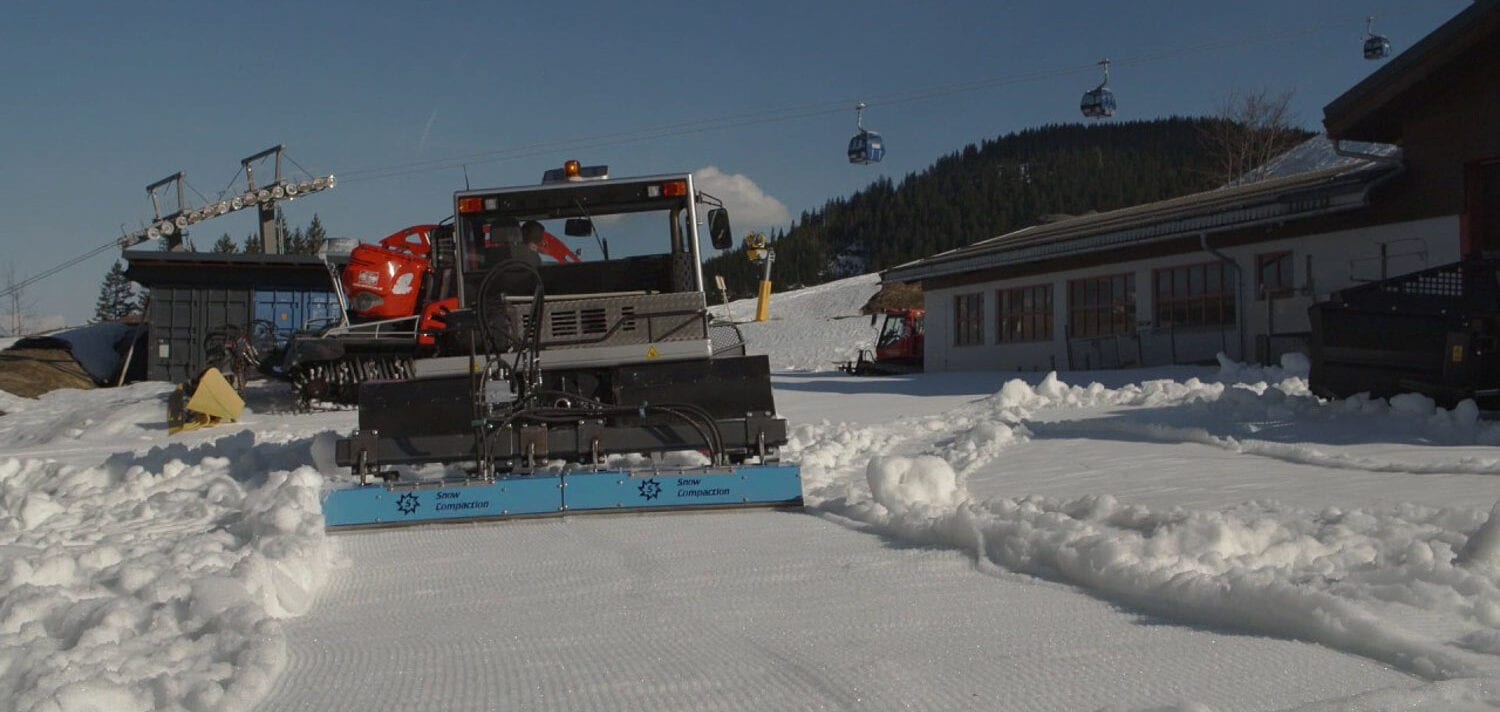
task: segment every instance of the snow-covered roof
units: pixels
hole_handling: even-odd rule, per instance
[[[1246,185],[1263,180],[1289,177],[1327,169],[1370,165],[1370,160],[1348,155],[1352,153],[1389,157],[1399,155],[1399,148],[1395,145],[1350,141],[1343,141],[1338,147],[1325,135],[1318,135],[1307,140],[1225,186]]]
[[[1378,161],[1337,156],[1330,160],[1318,146],[1305,144],[1272,162],[1281,176],[1160,201],[1033,226],[889,269],[881,277],[888,282],[905,282],[1095,252],[1247,227],[1269,221],[1280,222],[1364,207],[1371,182],[1396,169],[1396,161]],[[1329,165],[1299,172],[1296,167]]]
[[[76,362],[99,384],[112,383],[118,377],[129,342],[137,337],[140,327],[119,322],[104,322],[48,334],[21,339],[14,345],[18,348],[60,348],[68,351]]]

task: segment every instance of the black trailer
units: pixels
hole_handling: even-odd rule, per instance
[[[343,313],[326,264],[319,257],[298,255],[236,254],[129,250],[123,253],[129,265],[126,275],[149,290],[146,378],[153,381],[190,382],[205,368],[212,365],[214,346],[229,332],[248,332],[256,322],[268,328],[270,338],[279,345],[301,330],[340,321]]]
[[[1500,258],[1474,258],[1342,290],[1310,308],[1312,334],[1310,385],[1315,394],[1327,397],[1347,397],[1364,392],[1378,398],[1409,392],[1425,394],[1446,407],[1471,397],[1486,409],[1500,406],[1500,275]]]

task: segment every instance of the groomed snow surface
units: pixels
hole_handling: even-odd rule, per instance
[[[1500,428],[1467,406],[1442,411],[1420,396],[1323,402],[1307,393],[1305,359],[1262,370],[1240,366],[1065,374],[928,374],[899,378],[853,378],[831,371],[875,336],[857,310],[876,286],[864,277],[775,297],[772,322],[742,325],[753,350],[772,354],[778,407],[793,429],[785,457],[803,464],[806,510],[602,516],[324,535],[320,511],[332,437],[353,427],[354,413],[285,414],[276,388],[253,392],[247,418],[233,426],[167,436],[164,385],[53,393],[35,401],[0,394],[0,710],[58,712],[94,710],[659,709],[1334,710],[1491,709],[1500,704],[1500,518],[1491,511],[1500,496]],[[744,301],[722,311],[747,320],[755,307]]]

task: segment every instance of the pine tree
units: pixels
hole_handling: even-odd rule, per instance
[[[248,254],[259,254],[263,253],[263,246],[258,235],[252,234],[246,236],[243,242],[243,253]]]
[[[304,243],[306,250],[305,254],[315,255],[319,253],[327,239],[327,233],[320,220],[319,216],[315,213],[311,221],[303,235]]]
[[[137,307],[133,284],[128,278],[121,262],[116,260],[101,285],[94,318],[94,322],[113,321],[130,315]]]
[[[211,252],[222,254],[231,254],[239,252],[239,246],[228,233],[224,233],[213,245]]]
[[[1216,158],[1201,139],[1204,127],[1219,120],[1176,118],[1094,125],[1047,125],[985,140],[938,158],[929,168],[896,180],[883,176],[851,195],[828,200],[820,210],[805,211],[776,239],[778,284],[816,284],[835,277],[840,258],[862,256],[866,270],[875,271],[1033,225],[1049,217],[1101,212],[1206,190],[1222,183],[1209,178]],[[705,260],[704,271],[723,274],[733,295],[753,294],[758,277],[741,250],[731,250]],[[1297,131],[1298,141],[1310,135]]]
[[[292,229],[290,232],[283,232],[284,236],[283,254],[294,255],[306,254],[306,240],[300,227]]]

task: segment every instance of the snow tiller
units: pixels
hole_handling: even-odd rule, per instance
[[[802,505],[800,469],[777,460],[787,438],[785,421],[775,414],[767,357],[747,355],[734,327],[709,323],[698,242],[699,204],[715,206],[705,216],[715,247],[733,243],[726,210],[714,199],[695,190],[690,173],[610,181],[602,168],[569,165],[537,186],[456,193],[454,226],[431,245],[437,268],[419,272],[420,280],[439,280],[437,289],[413,284],[414,291],[453,304],[419,334],[433,349],[397,377],[358,382],[358,430],[337,443],[336,461],[352,469],[352,481],[326,495],[324,520],[329,529],[596,512]],[[561,223],[568,237],[590,238],[599,258],[542,264],[538,257],[552,237],[547,223]],[[666,242],[667,252],[611,259],[599,227],[607,225],[618,242],[637,248]],[[342,353],[336,342],[303,353]]]

